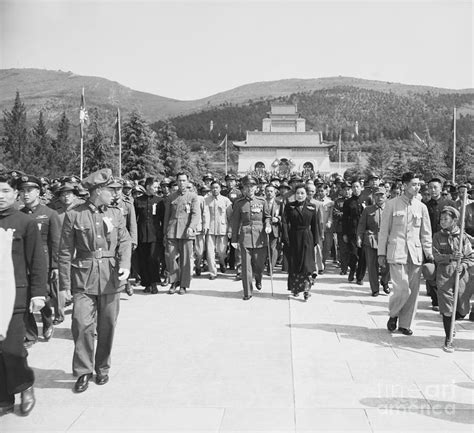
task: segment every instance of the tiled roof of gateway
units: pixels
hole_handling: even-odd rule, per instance
[[[303,132],[299,133],[291,132],[264,132],[256,131],[252,132],[250,130],[247,135],[247,141],[235,142],[232,143],[238,147],[286,147],[290,148],[299,147],[316,147],[323,148],[332,147],[332,144],[325,143],[321,143],[319,132]]]

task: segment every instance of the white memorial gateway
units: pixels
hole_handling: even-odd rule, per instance
[[[330,174],[333,168],[329,158],[329,150],[333,145],[328,143],[324,143],[322,139],[322,132],[306,131],[305,119],[300,117],[296,105],[281,105],[273,104],[267,118],[263,119],[262,126],[262,131],[246,131],[246,141],[232,142],[239,150],[238,169],[239,174],[255,171],[260,172],[270,172],[286,177],[291,172],[303,172],[312,170],[316,173],[325,174]]]

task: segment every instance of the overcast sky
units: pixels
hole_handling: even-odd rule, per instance
[[[200,1],[162,1],[60,0],[0,0],[0,68],[42,68],[103,77],[135,89],[178,99],[197,99],[252,82],[294,78],[317,78],[337,75],[458,89],[473,87],[473,8],[471,0],[413,1],[336,1]]]

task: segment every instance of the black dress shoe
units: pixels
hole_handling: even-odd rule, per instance
[[[389,294],[390,294],[391,290],[388,285],[383,285],[383,289],[384,293]]]
[[[379,292],[373,292],[372,295],[372,297],[375,297],[379,296]]]
[[[54,319],[53,321],[53,325],[57,325],[61,324],[64,320],[63,318],[57,318],[59,319]]]
[[[180,295],[185,295],[186,293],[187,288],[181,287],[180,286],[178,293]]]
[[[36,342],[36,340],[25,340],[24,343],[24,347],[27,349],[31,348]]]
[[[201,274],[201,270],[200,268],[196,268],[195,272],[196,276],[200,276]]]
[[[101,375],[97,374],[95,380],[97,385],[104,385],[109,382],[109,377],[107,374]]]
[[[7,414],[15,412],[14,411],[14,403],[12,403],[4,406],[0,406],[0,417]]]
[[[398,330],[403,334],[407,336],[409,336],[413,335],[413,331],[411,329],[399,327]]]
[[[391,332],[395,331],[397,327],[397,325],[398,317],[390,317],[387,323],[387,329]]]
[[[132,296],[134,294],[134,290],[131,284],[129,283],[127,283],[125,290],[125,291],[128,296]]]
[[[163,279],[160,284],[162,284],[160,285],[164,287],[167,286],[169,283],[169,277],[168,279],[167,277]]]
[[[80,376],[77,380],[74,386],[74,390],[76,393],[80,393],[86,391],[88,387],[89,381],[92,377],[92,373],[88,373],[90,374],[85,374]]]
[[[260,282],[256,282],[256,289],[260,291],[262,288],[262,283]]]
[[[357,285],[361,285],[362,286],[363,285],[363,281],[361,280],[357,280],[356,283]]]
[[[304,294],[304,301],[307,301],[309,299],[310,295],[311,294],[307,291],[305,291]]]
[[[245,296],[242,298],[244,301],[249,300],[253,297],[251,296]]]
[[[151,291],[151,286],[146,286],[144,290],[142,291],[145,293],[150,293]]]
[[[157,294],[159,293],[158,290],[157,285],[158,284],[154,283],[151,288],[151,292],[149,293],[153,294]]]
[[[53,335],[54,327],[52,323],[49,325],[44,326],[43,335],[44,339],[47,341],[49,341]]]
[[[354,276],[353,274],[349,274],[348,278],[348,282],[353,282],[354,280]]]
[[[20,411],[23,416],[27,416],[31,411],[35,405],[36,401],[35,399],[33,386],[32,386],[25,390],[26,391],[21,392],[21,398]]]

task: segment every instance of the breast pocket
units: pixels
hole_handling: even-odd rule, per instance
[[[401,226],[404,224],[406,216],[406,212],[404,211],[395,211],[392,215],[393,225],[396,226]]]
[[[88,241],[91,235],[91,228],[86,226],[83,226],[78,224],[74,226],[74,228],[78,241],[82,243],[83,246],[89,244],[89,242]]]
[[[414,227],[419,227],[421,226],[422,216],[421,214],[414,214],[413,217],[413,223]]]

